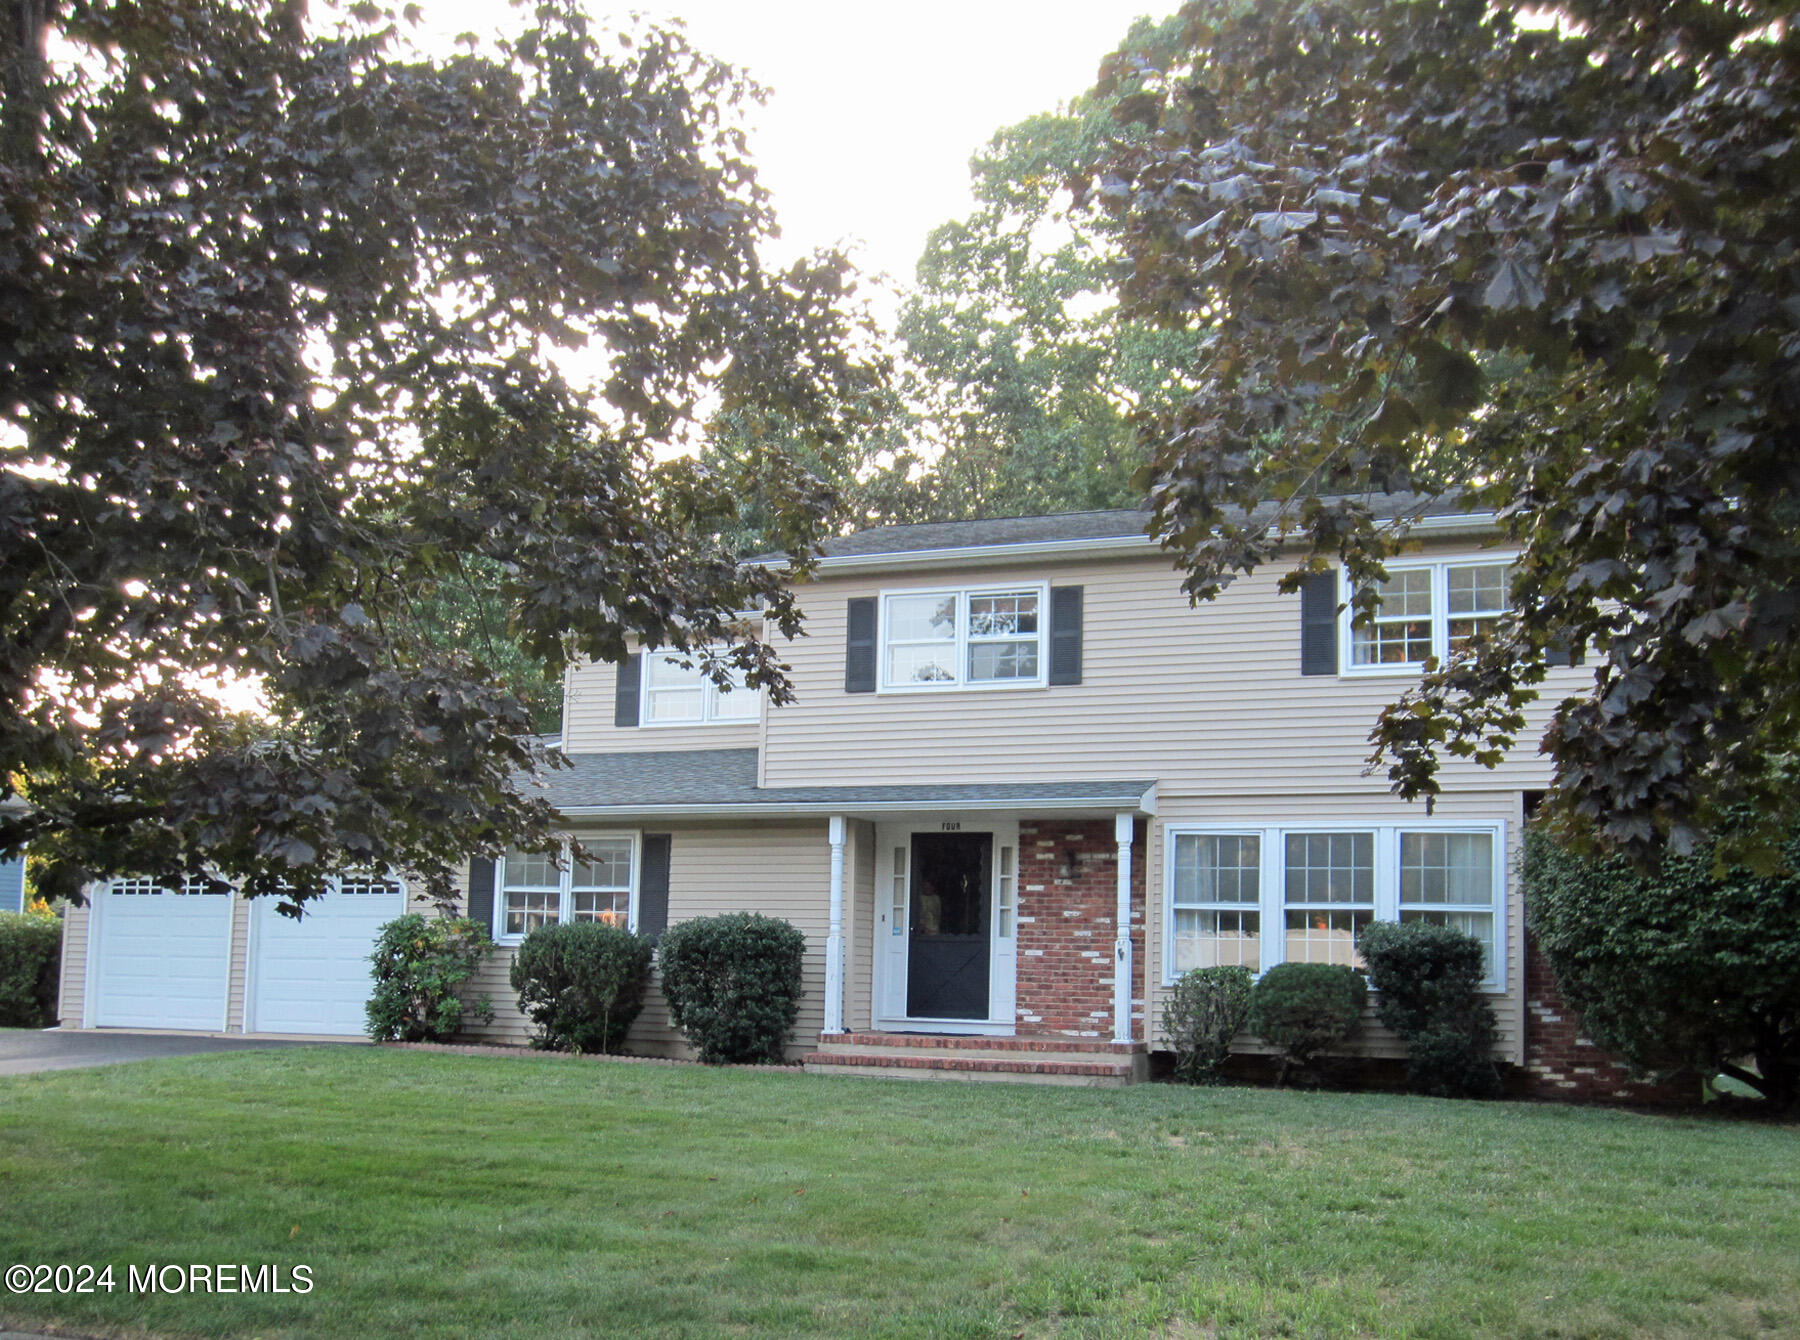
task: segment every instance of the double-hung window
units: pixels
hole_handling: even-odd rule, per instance
[[[1325,822],[1217,827],[1171,825],[1168,838],[1165,979],[1194,968],[1237,964],[1259,972],[1282,961],[1362,966],[1355,938],[1372,921],[1424,921],[1453,926],[1475,937],[1483,945],[1488,990],[1501,990],[1504,974],[1504,823],[1429,820],[1414,824],[1375,825]]]
[[[881,686],[887,690],[1032,687],[1046,684],[1047,653],[1045,643],[1047,596],[1043,585],[1025,585],[885,593],[882,599],[881,636]]]
[[[630,927],[634,922],[636,882],[636,843],[630,834],[583,837],[582,844],[595,858],[591,861],[575,861],[567,845],[562,852],[561,869],[553,855],[509,850],[501,866],[496,911],[496,939],[515,942],[539,927],[580,920],[592,920]]]
[[[741,671],[731,669],[731,691],[721,688],[703,671],[698,652],[691,655],[653,652],[644,654],[643,701],[640,720],[649,725],[675,725],[711,722],[753,722],[759,718],[760,694],[744,685]]]
[[[1261,834],[1182,834],[1175,835],[1173,860],[1172,965],[1177,973],[1200,967],[1243,966],[1257,972],[1261,967]]]
[[[1377,587],[1381,603],[1372,619],[1358,625],[1348,605],[1343,613],[1347,634],[1339,643],[1347,648],[1344,669],[1350,673],[1417,672],[1429,656],[1442,660],[1476,636],[1493,628],[1508,609],[1509,561],[1505,559],[1459,558],[1427,561],[1398,561],[1387,564],[1389,577]]]

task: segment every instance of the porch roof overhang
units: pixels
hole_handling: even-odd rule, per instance
[[[1147,815],[1156,813],[1156,783],[1151,780],[1097,780],[805,787],[758,787],[756,749],[577,754],[567,756],[570,766],[551,773],[542,782],[543,797],[565,818],[687,817],[703,818],[898,814],[935,811],[1026,812],[1064,815],[1133,813]]]

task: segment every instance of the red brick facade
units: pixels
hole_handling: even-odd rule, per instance
[[[1550,966],[1527,933],[1525,965],[1525,1065],[1522,1072],[1524,1090],[1533,1096],[1566,1101],[1593,1101],[1672,1104],[1699,1102],[1698,1080],[1656,1084],[1633,1079],[1628,1068],[1580,1034],[1577,1018],[1562,999]]]
[[[1110,1039],[1113,1034],[1114,943],[1116,934],[1117,856],[1113,821],[1026,820],[1020,824],[1018,900],[1017,1033],[1089,1039]],[[1145,899],[1146,831],[1141,821],[1136,828],[1131,853],[1131,937],[1133,948],[1132,1036],[1144,1039],[1145,1002],[1142,997]]]

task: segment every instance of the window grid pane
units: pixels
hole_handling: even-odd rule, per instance
[[[610,925],[627,926],[629,917],[629,890],[608,891],[594,890],[590,891],[575,891],[572,895],[572,919],[579,921],[598,921]]]
[[[1356,665],[1386,665],[1421,662],[1432,654],[1432,568],[1411,568],[1392,573],[1379,587],[1381,603],[1372,623],[1352,629],[1352,663]]]
[[[1505,563],[1450,565],[1446,570],[1447,636],[1452,650],[1462,647],[1475,635],[1491,630],[1508,607],[1508,583],[1509,565]]]
[[[1490,834],[1405,832],[1401,833],[1401,905],[1430,904],[1469,907],[1491,907],[1493,900],[1493,840]]]
[[[894,848],[890,915],[891,935],[898,936],[905,934],[906,912],[907,864],[907,849],[903,847]]]
[[[504,934],[523,935],[543,926],[556,924],[559,916],[560,892],[555,890],[508,890],[505,894]]]
[[[1210,910],[1178,908],[1175,915],[1174,946],[1175,972],[1180,973],[1193,969],[1220,966],[1241,966],[1260,972],[1260,912],[1252,910]]]
[[[1034,679],[1038,677],[1038,595],[1032,592],[972,594],[968,600],[969,680],[975,682]]]
[[[1002,846],[999,853],[999,890],[996,917],[996,933],[999,938],[1005,939],[1013,937],[1013,925],[1017,879],[1014,847]]]
[[[1355,947],[1356,936],[1373,920],[1373,911],[1342,909],[1290,910],[1286,914],[1286,958],[1287,962],[1336,964],[1360,968],[1363,962]]]
[[[1285,839],[1285,901],[1290,907],[1323,904],[1355,904],[1373,906],[1374,874],[1372,832],[1338,832],[1334,833],[1289,833]]]

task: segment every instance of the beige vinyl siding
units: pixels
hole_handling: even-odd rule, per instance
[[[615,696],[618,666],[604,662],[579,662],[566,671],[564,686],[563,748],[569,753],[628,752],[724,748],[755,748],[760,743],[762,726],[759,721],[625,727],[614,726]]]
[[[90,943],[91,911],[87,904],[66,908],[63,919],[62,953],[59,972],[58,1022],[64,1028],[83,1027],[86,1002],[86,972]]]
[[[860,1031],[871,1026],[873,954],[876,920],[876,836],[874,824],[858,821],[849,824],[851,843],[846,862],[847,910],[845,929],[845,987],[844,1026],[848,1031]]]
[[[809,636],[785,645],[798,701],[768,712],[765,769],[767,786],[1154,778],[1169,793],[1296,792],[1386,793],[1385,778],[1361,776],[1368,750],[1367,736],[1380,710],[1414,681],[1405,676],[1304,676],[1300,675],[1300,598],[1277,593],[1278,572],[1268,570],[1234,584],[1220,600],[1191,609],[1167,560],[1154,558],[1051,563],[969,571],[828,577],[801,589]],[[896,589],[975,583],[1084,586],[1083,683],[1065,687],[849,694],[842,689],[847,601]],[[1514,756],[1495,773],[1456,759],[1445,764],[1446,787],[1524,789],[1544,786],[1549,773],[1528,730]],[[1590,672],[1555,671],[1531,717],[1540,731],[1550,704]]]
[[[790,1050],[794,1054],[814,1047],[823,1021],[824,950],[829,928],[830,849],[824,819],[781,823],[688,825],[656,823],[650,831],[671,833],[670,923],[733,911],[759,912],[793,922],[806,937],[803,996]],[[520,1012],[508,976],[514,956],[511,946],[499,948],[467,986],[465,999],[487,993],[497,1011],[493,1024],[467,1029],[472,1038],[522,1044],[530,1038],[530,1021]],[[687,1055],[687,1047],[668,1021],[666,1004],[653,981],[644,1010],[626,1039],[629,1050],[650,1054]]]
[[[1385,795],[1331,794],[1276,796],[1175,796],[1163,795],[1145,854],[1149,904],[1144,965],[1138,965],[1139,982],[1146,985],[1153,1045],[1162,1046],[1161,1013],[1167,993],[1164,981],[1167,833],[1170,825],[1203,824],[1400,824],[1425,818],[1423,805],[1409,804]],[[1449,793],[1441,798],[1432,817],[1441,821],[1506,822],[1505,957],[1505,994],[1489,996],[1499,1025],[1495,1057],[1522,1065],[1524,1041],[1524,907],[1521,876],[1523,809],[1521,792],[1493,791]],[[1399,1040],[1375,1022],[1371,1009],[1356,1050],[1368,1056],[1397,1057],[1404,1055]]]

